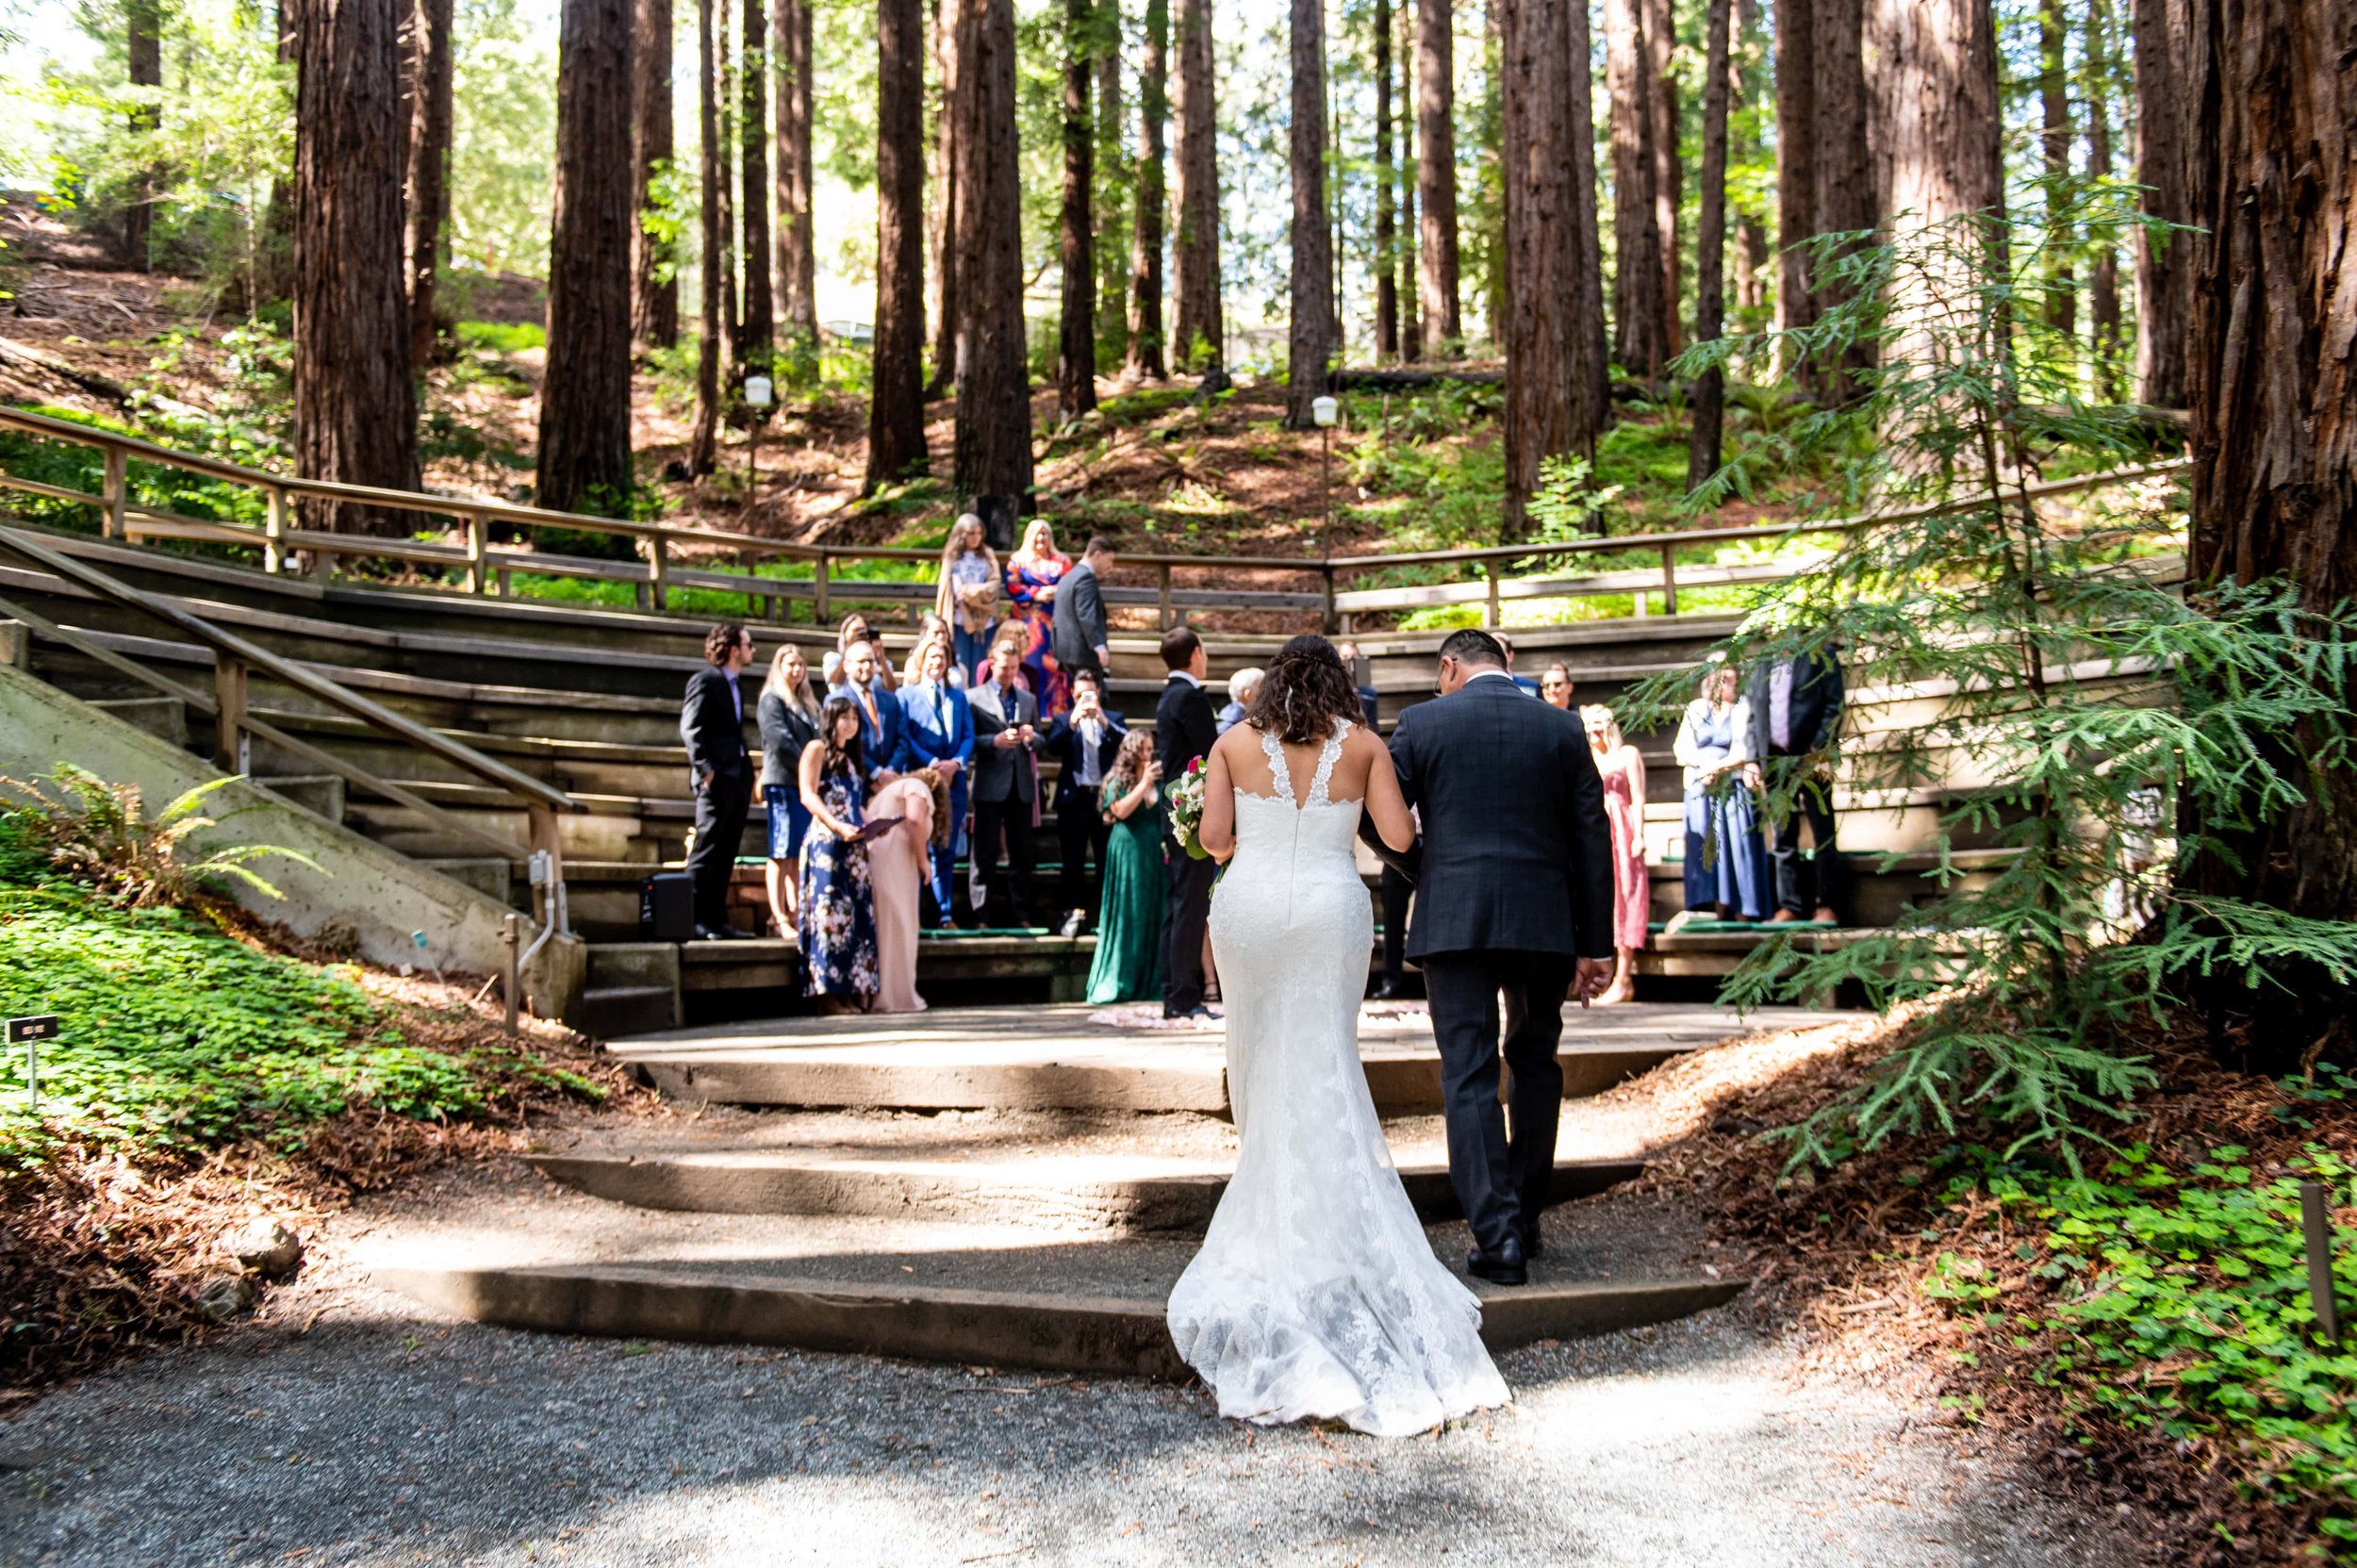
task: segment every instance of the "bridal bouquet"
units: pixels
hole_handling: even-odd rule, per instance
[[[1172,835],[1190,857],[1198,860],[1208,858],[1208,851],[1200,845],[1198,834],[1204,802],[1205,776],[1205,758],[1199,757],[1192,762],[1178,779],[1163,785]]]

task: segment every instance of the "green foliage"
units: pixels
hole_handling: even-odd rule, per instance
[[[457,0],[453,28],[453,116],[450,183],[449,253],[453,272],[545,274],[552,207],[556,70],[554,36],[514,0]]]
[[[267,505],[257,490],[224,480],[210,479],[180,469],[134,460],[125,469],[129,492],[140,505],[194,518],[259,525]],[[253,443],[218,421],[180,419],[151,408],[138,424],[56,405],[32,405],[25,410],[95,429],[199,450],[250,464],[266,454]],[[0,431],[0,468],[16,476],[95,495],[104,489],[105,459],[97,448],[11,431]],[[16,492],[9,495],[9,510],[23,520],[94,534],[100,529],[97,509],[92,505]],[[223,547],[174,543],[172,547],[206,554],[222,553]]]
[[[132,910],[161,905],[187,906],[234,884],[278,899],[278,890],[252,870],[248,862],[273,855],[318,870],[317,863],[298,851],[260,845],[218,845],[190,858],[190,840],[225,821],[202,814],[206,798],[236,780],[222,777],[179,795],[151,820],[146,815],[139,786],[108,782],[74,765],[61,763],[48,778],[29,783],[0,777],[0,827],[18,855],[33,856],[66,877],[87,883],[103,899]]]
[[[1536,523],[1535,541],[1543,543],[1563,542],[1602,533],[1603,512],[1623,491],[1620,485],[1598,486],[1594,479],[1594,466],[1584,456],[1569,454],[1541,459],[1540,484],[1529,503],[1530,514]]]
[[[547,347],[545,327],[539,322],[498,322],[475,321],[463,321],[455,323],[454,334],[460,344],[467,349],[503,355],[508,355]]]
[[[1771,939],[1732,978],[1728,996],[1742,1006],[1857,986],[1874,1007],[1923,1003],[1923,1026],[1861,1087],[1791,1131],[1795,1158],[1830,1159],[1897,1133],[1953,1128],[1973,1114],[2074,1155],[2152,1074],[2118,1042],[2164,1005],[2174,976],[2226,973],[2261,987],[2267,965],[2299,956],[2342,977],[2357,970],[2357,927],[2295,919],[2263,905],[2174,892],[2168,873],[2212,845],[2208,834],[2278,818],[2298,801],[2308,768],[2348,766],[2357,616],[2299,616],[2290,588],[2271,583],[2180,598],[2138,567],[2129,542],[2175,523],[2167,495],[2042,513],[2022,491],[2037,466],[2066,458],[2102,468],[2141,455],[2132,412],[2085,401],[2086,370],[2073,341],[2045,329],[2043,230],[1976,216],[1906,229],[1887,246],[1821,244],[1818,264],[1854,296],[1815,326],[1774,344],[1701,344],[1680,369],[1776,350],[1838,363],[1865,344],[1874,358],[1856,398],[1749,447],[1698,491],[1697,505],[1749,486],[1760,453],[1844,454],[1849,497],[1944,508],[1850,534],[1818,569],[1775,586],[1720,655],[1739,665],[1838,648],[1852,688],[1900,688],[1916,710],[1852,744],[1844,759],[1854,793],[1932,801],[1941,896],[1880,932],[1814,954]],[[1767,779],[1772,801],[1789,801],[1835,764],[1830,754],[1797,760]],[[1966,845],[2011,851],[1985,886],[1958,882],[1950,855]],[[1635,704],[1667,718],[1692,690],[1692,673],[1652,681]],[[2117,194],[2095,192],[2069,214],[2079,226],[2133,220]]]

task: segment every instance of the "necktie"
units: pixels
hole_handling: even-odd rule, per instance
[[[860,691],[860,700],[870,730],[880,735],[882,727],[877,708],[870,688],[862,687]]]

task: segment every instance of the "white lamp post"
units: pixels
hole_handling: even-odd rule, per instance
[[[749,507],[757,492],[758,475],[757,445],[759,434],[774,404],[774,383],[767,375],[755,373],[747,376],[743,386],[743,398],[750,411],[749,431]]]
[[[1312,399],[1311,409],[1313,422],[1321,430],[1322,447],[1322,493],[1324,515],[1321,548],[1323,557],[1330,560],[1332,520],[1330,461],[1332,431],[1338,421],[1339,404],[1332,395],[1321,395]]]

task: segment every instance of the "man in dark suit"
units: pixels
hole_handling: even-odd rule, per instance
[[[1164,852],[1169,886],[1164,951],[1164,1016],[1207,1015],[1202,955],[1215,862],[1192,858],[1165,833]],[[1169,675],[1156,710],[1156,749],[1163,781],[1177,782],[1194,761],[1207,753],[1217,737],[1215,712],[1203,685],[1208,670],[1208,654],[1197,634],[1182,625],[1163,637],[1160,652]]]
[[[1115,552],[1111,542],[1100,536],[1089,538],[1080,563],[1061,580],[1053,602],[1052,651],[1060,668],[1069,675],[1087,669],[1102,678],[1109,668],[1109,631],[1101,579],[1115,564]]]
[[[1059,904],[1063,908],[1063,935],[1079,935],[1092,921],[1083,880],[1093,860],[1101,881],[1110,832],[1098,804],[1099,790],[1128,734],[1126,727],[1103,706],[1101,680],[1092,671],[1082,669],[1072,676],[1073,709],[1051,725],[1044,750],[1061,763],[1053,796],[1062,857]]]
[[[1748,685],[1751,755],[1766,774],[1768,802],[1783,798],[1782,809],[1765,819],[1775,839],[1772,852],[1777,904],[1770,923],[1797,922],[1812,914],[1817,921],[1836,924],[1838,902],[1845,890],[1832,802],[1833,754],[1845,703],[1845,681],[1835,646],[1829,644],[1790,658],[1762,662],[1752,670]],[[1805,861],[1799,843],[1799,819],[1805,817],[1815,849]]]
[[[871,775],[881,771],[906,772],[909,763],[904,739],[905,713],[895,693],[888,688],[880,673],[882,658],[872,641],[854,641],[845,651],[842,668],[843,681],[830,689],[830,696],[848,696],[861,711],[863,755]]]
[[[745,705],[738,676],[753,660],[753,640],[742,626],[731,623],[713,626],[703,642],[706,668],[690,676],[679,725],[687,751],[695,807],[695,839],[685,866],[693,883],[696,936],[706,940],[741,935],[727,924],[727,895],[747,817],[754,775],[744,734]]]
[[[970,851],[984,879],[986,924],[1003,927],[1029,927],[1032,875],[1036,859],[1035,831],[1039,786],[1036,755],[1041,747],[1036,701],[1016,683],[1021,655],[1016,643],[1002,639],[992,650],[989,680],[966,693],[975,734],[970,792],[976,818]],[[1003,836],[1010,864],[1009,880],[999,878],[999,847]]]
[[[1379,878],[1381,936],[1379,975],[1372,995],[1376,999],[1393,999],[1405,991],[1405,946],[1413,883],[1394,866],[1386,861]],[[1379,694],[1373,683],[1368,662],[1354,642],[1345,641],[1338,646],[1338,653],[1356,685],[1368,732],[1379,735]]]
[[[1452,1182],[1476,1239],[1468,1271],[1500,1283],[1522,1283],[1540,1243],[1539,1220],[1550,1192],[1563,1080],[1558,1054],[1567,992],[1585,1001],[1608,986],[1613,965],[1611,834],[1585,728],[1575,715],[1529,699],[1512,681],[1494,637],[1464,629],[1441,645],[1439,699],[1406,709],[1390,744],[1405,799],[1419,811],[1423,836],[1408,857],[1394,857],[1362,823],[1362,834],[1417,882],[1408,953],[1423,969],[1441,1056]],[[1511,1141],[1500,1105],[1500,996],[1505,1001],[1504,1058],[1510,1074]]]

